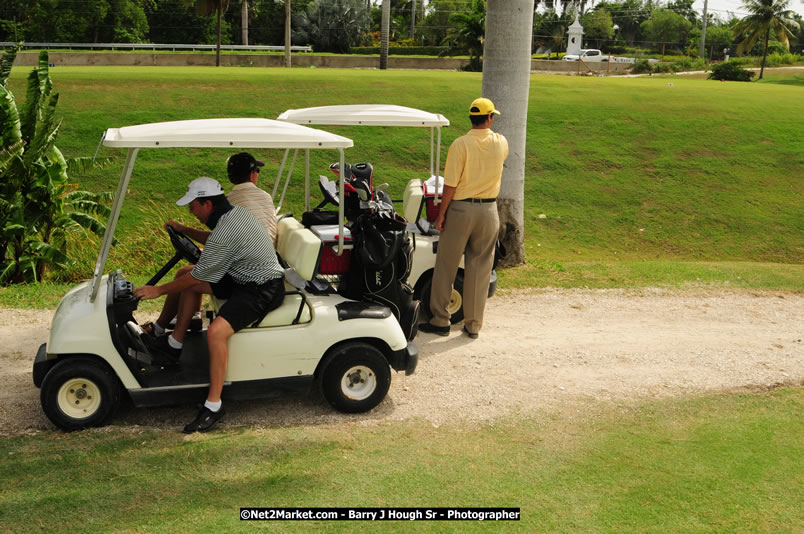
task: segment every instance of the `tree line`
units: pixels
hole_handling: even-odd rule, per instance
[[[223,6],[221,21],[221,44],[284,45],[285,0],[4,0],[0,9],[0,41],[22,42],[215,44],[217,40],[217,18],[199,15],[198,4]],[[649,0],[602,1],[587,7],[587,0],[536,0],[534,4],[533,51],[558,53],[566,49],[567,29],[577,16],[584,27],[584,46],[621,54],[634,47],[663,51],[671,49],[681,53],[697,51],[702,33],[701,13],[693,9],[693,0],[671,0],[666,3]],[[398,44],[425,46],[448,46],[453,52],[480,57],[485,26],[485,0],[389,0],[391,4],[390,40]],[[318,52],[348,52],[352,47],[378,45],[380,37],[381,0],[289,0],[291,9],[291,43],[311,46]],[[734,14],[708,13],[706,34],[707,52],[717,59],[727,48],[733,56],[737,45],[750,37]],[[804,43],[804,27],[800,15],[791,12],[790,32],[787,42],[774,30],[769,33],[768,44],[771,51],[801,50]],[[764,40],[756,38],[745,52],[761,56]],[[777,7],[784,0],[746,0]]]

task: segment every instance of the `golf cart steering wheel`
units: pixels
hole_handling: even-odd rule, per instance
[[[145,284],[154,286],[183,258],[194,264],[200,259],[201,251],[193,242],[182,233],[170,226],[166,227],[172,244],[176,251],[172,258]]]
[[[192,241],[183,234],[171,226],[167,226],[167,230],[172,244],[177,254],[188,261],[193,264],[197,263],[198,259],[200,258],[201,252],[200,248]]]
[[[318,184],[324,198],[324,202],[318,206],[321,207],[327,203],[331,203],[337,206],[339,205],[338,188],[338,181],[331,181],[320,175]]]

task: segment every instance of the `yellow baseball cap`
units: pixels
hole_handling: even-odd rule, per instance
[[[470,115],[480,116],[484,115],[495,114],[499,115],[500,113],[495,107],[493,103],[490,99],[484,98],[476,98],[472,103],[470,107]]]

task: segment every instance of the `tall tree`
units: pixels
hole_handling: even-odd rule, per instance
[[[771,31],[777,38],[789,51],[789,37],[794,36],[793,30],[798,30],[800,26],[795,19],[795,13],[789,9],[790,0],[745,0],[742,8],[752,13],[736,23],[734,30],[736,35],[741,34],[745,37],[738,45],[737,54],[740,55],[745,52],[751,50],[756,42],[760,37],[764,39],[763,54],[759,79],[763,78],[768,50],[768,44]]]
[[[185,0],[185,5],[190,5],[195,4],[197,13],[201,16],[210,16],[215,14],[217,18],[217,32],[216,55],[216,66],[220,66],[221,32],[222,16],[228,9],[231,0]]]
[[[655,43],[660,43],[662,51],[662,61],[665,53],[665,48],[668,43],[673,44],[686,40],[686,37],[691,27],[691,23],[682,16],[668,9],[658,9],[653,12],[648,20],[642,23],[642,30],[646,37]]]
[[[469,54],[469,63],[465,70],[474,71],[481,71],[486,21],[486,0],[473,0],[469,11],[450,14],[449,21],[452,27],[448,30],[446,42],[450,49],[450,53]]]
[[[531,43],[534,0],[488,0],[484,49],[482,95],[491,99],[502,114],[495,120],[495,130],[505,135],[509,144],[509,155],[503,169],[502,183],[497,205],[500,219],[500,237],[508,252],[505,264],[512,265],[524,263],[524,182],[526,147],[526,132],[531,61]]]

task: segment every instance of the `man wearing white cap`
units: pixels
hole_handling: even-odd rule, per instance
[[[195,420],[184,427],[184,433],[209,430],[224,414],[221,397],[228,359],[227,340],[236,332],[250,325],[281,304],[284,297],[284,273],[278,262],[272,241],[262,225],[247,209],[229,204],[219,183],[212,178],[202,177],[191,181],[186,194],[176,203],[181,206],[188,205],[191,213],[211,230],[200,258],[189,274],[159,286],[141,286],[133,293],[140,298],[149,300],[163,295],[181,293],[179,308],[197,309],[201,294],[215,294],[218,298],[227,299],[207,331],[210,359],[210,384],[207,399]],[[181,351],[172,347],[168,336],[153,338],[146,336],[141,337],[153,354],[176,364]],[[188,325],[177,323],[175,333],[182,336]],[[180,322],[188,320],[187,315],[180,312],[177,317]]]
[[[492,269],[495,246],[499,231],[499,222],[496,201],[500,188],[503,165],[509,151],[507,141],[504,136],[491,130],[495,115],[499,114],[491,100],[483,97],[472,101],[469,114],[473,129],[454,141],[450,146],[444,172],[444,188],[438,216],[434,224],[440,233],[430,299],[431,321],[420,326],[420,331],[446,336],[450,334],[450,314],[448,310],[453,285],[462,255],[464,259],[463,309],[465,319],[463,331],[471,338],[477,338],[481,327]]]

